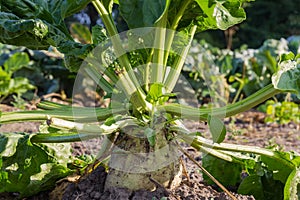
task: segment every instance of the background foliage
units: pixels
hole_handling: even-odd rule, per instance
[[[271,75],[275,73],[278,69],[277,63],[279,63],[280,55],[292,51],[296,53],[300,51],[300,40],[295,37],[289,41],[283,38],[279,40],[271,39],[264,41],[263,45],[256,49],[247,48],[244,46],[235,50],[221,49],[213,46],[205,41],[201,41],[199,45],[196,41],[192,47],[184,69],[184,74],[190,82],[198,97],[201,103],[205,103],[206,98],[210,97],[210,91],[217,91],[224,102],[236,102],[238,99],[247,97],[265,86],[271,83]],[[292,95],[293,100],[298,101],[296,96]],[[283,95],[277,97],[283,101]]]
[[[30,100],[36,96],[40,96],[54,92],[59,93],[63,90],[67,96],[72,96],[72,87],[76,74],[70,72],[65,67],[61,55],[50,50],[50,52],[34,50],[30,50],[24,47],[17,47],[9,45],[0,44],[0,69],[1,73],[0,90],[0,99],[3,100],[10,95],[15,95]],[[8,101],[12,100],[10,97]],[[13,79],[14,83],[11,83]]]
[[[287,38],[293,35],[300,35],[300,0],[288,0],[284,1],[278,0],[256,0],[256,1],[246,4],[245,10],[247,14],[247,20],[236,26],[231,28],[230,31],[232,31],[233,36],[232,41],[232,48],[239,48],[241,45],[246,44],[251,48],[257,48],[262,45],[265,40],[270,39],[274,39]],[[215,46],[222,48],[226,48],[227,44],[226,35],[228,33],[221,31],[217,30],[215,31],[208,31],[204,33],[198,34],[198,39],[204,39]]]

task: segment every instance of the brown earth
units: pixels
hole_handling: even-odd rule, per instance
[[[219,199],[231,199],[223,192],[217,191],[217,188],[205,184],[200,169],[186,157],[184,155],[182,158],[186,165],[190,181],[184,176],[181,184],[176,190],[169,190],[158,185],[156,191],[151,192],[140,190],[142,191],[131,192],[124,189],[118,189],[114,188],[109,191],[104,191],[104,184],[106,176],[105,169],[100,166],[90,173],[82,177],[70,177],[57,182],[56,187],[51,191],[46,191],[26,199],[31,200],[47,199],[82,200],[89,200],[96,199],[103,200],[112,199],[129,200],[157,199],[161,200],[166,199],[175,200],[182,199],[186,200]],[[243,144],[264,147],[275,145],[282,149],[295,151],[299,155],[300,151],[298,147],[300,144],[300,136],[299,125],[291,124],[283,126],[275,124],[266,124],[263,122],[265,114],[255,111],[248,111],[240,114],[234,117],[226,120],[227,129],[228,133],[225,142],[239,144]],[[39,123],[27,123],[9,124],[0,127],[0,132],[37,132]],[[199,131],[209,138],[206,125],[202,123],[197,123],[189,121],[185,121],[185,125],[190,129]],[[201,162],[202,154],[189,147],[184,147],[197,161]],[[77,153],[90,153],[82,143],[74,143],[73,145]],[[15,199],[17,194],[0,194],[0,200]],[[252,197],[242,195],[234,194],[239,199],[255,199]],[[0,109],[4,111],[12,110],[12,108],[1,104]]]

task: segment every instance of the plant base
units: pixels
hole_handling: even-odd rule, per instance
[[[154,147],[149,146],[147,139],[139,137],[120,134],[117,139],[111,158],[109,166],[110,168],[105,185],[105,189],[108,189],[112,187],[125,188],[135,191],[141,189],[152,190],[156,190],[156,182],[167,188],[176,188],[181,182],[182,167],[179,161],[179,157],[180,155],[174,143],[167,140],[165,136],[164,131],[160,131],[160,133],[156,134],[156,143]]]

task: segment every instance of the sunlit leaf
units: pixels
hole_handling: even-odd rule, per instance
[[[274,180],[279,180],[283,183],[285,183],[288,177],[292,170],[291,169],[286,163],[282,163],[279,165],[277,160],[273,158],[265,156],[261,156],[261,160],[268,168],[270,170],[274,172],[273,176]],[[276,151],[276,155],[284,160],[288,163],[290,163],[293,157],[293,155],[289,152],[282,152]]]
[[[289,60],[293,60],[295,58],[295,54],[294,56],[293,52],[289,52],[288,54],[282,54],[280,57],[280,62],[286,61]]]
[[[0,192],[20,192],[21,197],[32,195],[40,191],[48,189],[53,186],[56,180],[67,175],[72,171],[67,168],[67,163],[70,161],[68,155],[71,155],[71,148],[70,144],[49,144],[45,145],[39,144],[38,145],[30,143],[30,136],[26,134],[8,133],[0,133],[0,142],[1,146],[0,151],[0,161],[1,165],[0,174],[0,183],[1,185]]]
[[[242,2],[244,1],[236,0],[225,1],[211,0],[204,1],[202,0],[196,0],[196,1],[200,7],[203,13],[197,22],[201,28],[200,29],[206,28],[209,29],[220,29],[225,30],[231,26],[235,24],[237,24],[245,20],[246,16],[244,11],[242,7]]]
[[[300,96],[300,59],[296,60],[285,60],[279,63],[279,69],[272,77],[272,82],[275,88],[287,92],[291,92],[296,93],[299,98]]]
[[[4,62],[4,67],[7,72],[14,72],[29,64],[29,58],[27,54],[23,52],[19,52],[15,53]]]
[[[298,194],[300,191],[299,192],[300,184],[299,186],[300,180],[300,172],[299,168],[295,168],[290,174],[286,182],[284,189],[284,195],[285,199],[299,199],[300,195],[299,197],[300,194]]]

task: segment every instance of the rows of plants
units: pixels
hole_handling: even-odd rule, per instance
[[[72,88],[68,88],[68,84],[73,84],[76,74],[68,71],[64,66],[63,60],[62,56],[54,51],[49,51],[31,50],[27,48],[14,46],[12,45],[0,44],[0,67],[1,78],[0,85],[0,103],[11,103],[16,106],[21,108],[24,103],[24,99],[28,101],[34,99],[38,98],[44,95],[56,92],[65,91],[66,95],[71,96],[72,92]]]
[[[220,101],[233,103],[249,96],[266,86],[272,82],[272,74],[278,71],[278,63],[280,60],[280,55],[292,52],[296,54],[300,52],[300,36],[293,36],[289,38],[277,40],[272,39],[266,40],[260,48],[256,49],[248,49],[246,45],[236,50],[220,49],[209,44],[204,41],[196,42],[192,45],[184,67],[182,72],[189,82],[198,99],[200,104],[209,104],[209,100],[212,94],[210,91],[218,91],[220,95],[216,96]],[[258,110],[267,113],[266,123],[274,123],[287,124],[291,122],[299,123],[299,100],[295,94],[290,93],[276,95],[270,100],[258,107]]]
[[[300,36],[294,36],[287,39],[276,40],[272,39],[266,40],[260,48],[256,49],[250,49],[245,45],[236,50],[220,49],[209,44],[204,41],[200,41],[200,45],[196,40],[192,45],[185,65],[182,72],[185,73],[186,78],[190,81],[193,88],[197,93],[199,100],[209,94],[209,90],[217,90],[221,82],[221,84],[225,91],[224,101],[236,102],[238,99],[242,99],[249,96],[260,89],[271,83],[271,75],[278,71],[278,63],[280,59],[280,55],[292,52],[295,54],[300,53]],[[213,76],[215,84],[206,85],[210,82],[209,81]],[[297,96],[293,93],[291,98],[295,101],[297,101]]]
[[[267,149],[250,146],[223,143],[226,133],[223,118],[232,116],[256,106],[275,95],[290,92],[294,93],[299,97],[300,56],[295,54],[280,46],[280,42],[272,40],[266,42],[262,48],[257,50],[240,50],[236,52],[218,53],[224,51],[212,48],[194,48],[192,43],[195,33],[209,29],[226,29],[245,20],[246,16],[242,6],[247,0],[214,1],[190,0],[185,1],[173,0],[139,0],[129,1],[95,0],[91,2],[99,14],[106,28],[96,24],[91,30],[91,43],[81,43],[72,37],[65,24],[64,19],[86,7],[90,0],[66,1],[54,1],[9,0],[1,3],[0,22],[0,39],[2,43],[25,46],[32,49],[46,49],[53,46],[64,55],[64,65],[71,71],[80,71],[77,76],[84,75],[99,86],[111,101],[109,107],[79,107],[44,101],[38,104],[38,110],[0,113],[0,124],[15,122],[34,121],[43,122],[38,133],[0,133],[0,182],[2,186],[0,192],[18,192],[20,198],[32,195],[53,185],[55,181],[78,170],[84,170],[92,160],[72,157],[70,142],[85,140],[92,138],[104,138],[97,158],[98,162],[109,160],[107,177],[105,187],[123,187],[133,190],[144,189],[153,190],[155,186],[149,176],[165,187],[178,183],[180,172],[179,151],[191,158],[177,143],[183,142],[206,154],[200,167],[206,176],[224,190],[234,199],[230,192],[214,179],[211,174],[225,186],[238,185],[238,192],[242,194],[252,194],[257,199],[299,199],[300,156],[290,152],[281,152],[276,149]],[[179,103],[173,90],[184,68],[201,66],[197,72],[190,72],[194,78],[201,77],[210,88],[209,94],[216,94],[228,84],[228,98],[220,101],[231,99],[232,104],[198,108]],[[185,127],[183,119],[207,122],[213,140],[203,138],[199,132],[192,132]],[[112,15],[112,3],[117,4],[121,15],[129,27],[129,32],[118,34]],[[200,51],[210,54],[202,57],[203,63],[193,63],[193,56],[198,56]],[[21,53],[25,62],[15,66],[24,66],[29,60]],[[11,68],[8,60],[3,69]],[[186,58],[190,61],[190,65],[184,65]],[[74,89],[79,88],[75,80]],[[201,42],[202,47],[209,45]],[[243,93],[247,98],[240,98]],[[240,177],[243,172],[246,176]],[[250,90],[254,87],[256,92]]]

